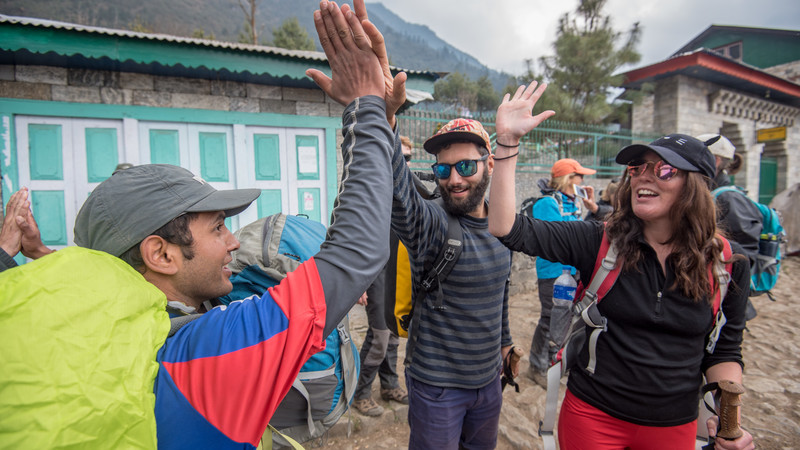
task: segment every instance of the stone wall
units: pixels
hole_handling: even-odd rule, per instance
[[[787,126],[787,140],[780,144],[771,144],[765,155],[778,158],[779,163],[778,186],[779,191],[800,181],[800,121],[797,120],[800,110],[775,103],[766,98],[758,98],[750,94],[739,93],[710,82],[682,75],[678,75],[657,81],[653,94],[645,97],[643,101],[633,106],[633,133],[648,133],[658,130],[668,133],[678,132],[695,136],[706,133],[721,133],[730,138],[745,161],[745,166],[737,176],[737,184],[743,185],[750,193],[751,198],[757,199],[760,174],[759,167],[764,145],[757,142],[756,130],[783,125]],[[800,69],[795,64],[780,68],[783,72]],[[724,107],[715,106],[714,102],[722,103]],[[720,96],[730,98],[723,101]]]
[[[0,70],[0,97],[48,101],[143,106],[165,108],[184,108],[259,113],[273,113],[310,116],[340,117],[344,108],[334,102],[320,90],[284,87],[220,80],[212,80],[178,77],[166,77],[147,74],[43,66],[1,65]]]

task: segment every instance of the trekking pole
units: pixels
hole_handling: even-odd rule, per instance
[[[739,411],[742,404],[741,399],[741,395],[745,393],[745,389],[741,384],[727,380],[723,380],[716,383],[712,383],[708,386],[712,391],[715,387],[717,390],[715,397],[719,396],[719,422],[716,437],[728,440],[733,440],[737,439],[743,435],[739,422]],[[714,449],[714,438],[710,438],[708,445],[703,446],[703,450]]]
[[[507,355],[503,362],[503,372],[501,378],[501,386],[504,391],[505,385],[510,385],[514,387],[516,392],[519,392],[519,385],[514,380],[514,372],[518,370],[519,362],[523,354],[521,347],[513,346]]]
[[[718,388],[721,394],[720,400],[719,415],[720,428],[716,436],[729,440],[734,440],[742,436],[743,432],[739,425],[739,409],[742,404],[741,400],[741,396],[745,391],[744,387],[740,384],[732,381],[723,380],[718,382]]]

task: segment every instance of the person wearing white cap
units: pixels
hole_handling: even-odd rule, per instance
[[[726,233],[730,239],[739,243],[750,260],[751,268],[755,268],[758,254],[759,239],[762,227],[762,216],[757,206],[746,196],[746,192],[742,189],[715,191],[720,188],[732,185],[730,177],[730,171],[737,171],[742,160],[735,152],[735,146],[724,136],[717,134],[703,134],[696,137],[705,143],[715,159],[716,173],[711,187],[715,200],[718,224]]]

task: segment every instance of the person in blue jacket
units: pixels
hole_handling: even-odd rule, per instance
[[[581,198],[577,197],[574,186],[583,184],[584,175],[596,174],[595,170],[583,167],[578,161],[570,158],[559,159],[552,167],[550,180],[541,179],[537,182],[543,196],[533,204],[532,210],[534,218],[546,221],[571,221],[582,220],[584,211]],[[569,269],[574,276],[576,268],[542,258],[536,258],[536,265],[538,290],[541,309],[539,320],[533,335],[529,357],[530,365],[527,373],[529,378],[546,389],[546,372],[558,347],[550,341],[550,321],[553,304],[553,296],[554,282],[564,269]]]
[[[159,366],[154,385],[158,448],[256,449],[275,410],[308,357],[323,348],[326,337],[356,302],[388,259],[389,225],[392,194],[390,159],[394,137],[387,120],[386,92],[381,65],[371,46],[383,39],[374,26],[351,15],[345,16],[335,3],[324,2],[313,18],[332,70],[332,78],[320,78],[321,71],[308,71],[332,99],[346,106],[343,116],[343,160],[345,167],[327,238],[318,253],[261,296],[212,309],[208,301],[231,291],[229,261],[239,243],[224,223],[226,218],[245,210],[261,191],[254,189],[218,191],[187,170],[176,166],[147,164],[119,171],[97,186],[77,214],[74,240],[78,245],[109,253],[126,261],[166,295],[171,316],[204,313],[168,337],[156,355]],[[24,239],[29,214],[15,207],[13,223],[23,228],[4,230],[2,242]],[[25,247],[14,242],[1,248],[3,256],[12,256]],[[353,34],[337,34],[336,27],[355,30]],[[2,258],[4,266],[13,266],[13,260]],[[395,94],[404,97],[404,90]]]

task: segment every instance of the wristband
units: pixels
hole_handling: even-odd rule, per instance
[[[517,151],[517,152],[507,156],[503,157],[494,157],[494,161],[500,161],[504,160],[509,159],[518,155],[519,155],[519,151]]]

